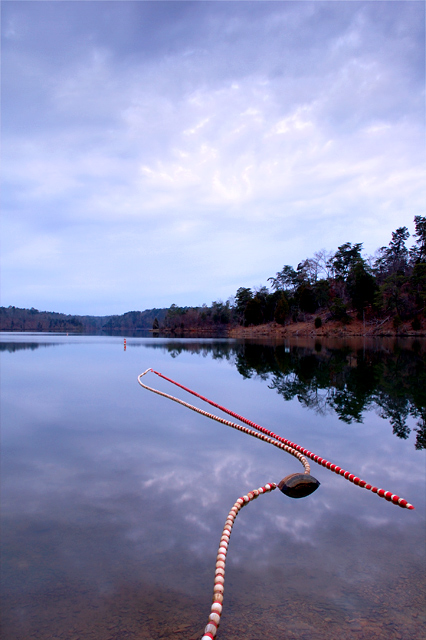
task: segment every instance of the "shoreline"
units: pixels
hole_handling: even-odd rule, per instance
[[[314,325],[314,321],[297,322],[282,326],[274,322],[262,325],[245,327],[241,326],[232,327],[228,331],[228,336],[234,338],[260,338],[269,337],[273,338],[306,337],[328,338],[337,337],[417,337],[422,338],[426,337],[426,327],[422,326],[420,330],[415,330],[411,327],[411,323],[403,323],[398,329],[394,328],[391,319],[373,326],[353,318],[348,325],[338,321],[332,321],[324,322],[322,326],[317,329]]]
[[[303,322],[295,322],[283,325],[274,322],[258,325],[253,325],[245,327],[240,325],[224,326],[215,329],[211,327],[189,327],[182,329],[136,329],[124,328],[113,330],[82,331],[69,329],[46,331],[30,329],[1,330],[0,333],[24,333],[41,334],[46,333],[60,335],[103,335],[133,337],[139,337],[144,334],[157,337],[180,338],[210,338],[215,337],[245,339],[257,339],[268,338],[277,340],[300,337],[321,338],[345,338],[358,337],[381,338],[426,338],[426,321],[422,323],[420,330],[413,330],[410,322],[402,323],[396,330],[391,319],[377,323],[365,323],[353,317],[349,323],[333,320],[324,320],[321,327],[316,329],[313,318]]]

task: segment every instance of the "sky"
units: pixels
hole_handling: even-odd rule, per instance
[[[425,2],[410,1],[193,2],[1,0],[2,94],[1,304],[75,314],[107,315],[170,305],[195,306],[232,297],[240,286],[258,288],[286,264],[295,266],[321,249],[334,252],[344,242],[363,242],[365,257],[390,242],[392,230],[404,225],[414,233],[414,216],[425,214]]]

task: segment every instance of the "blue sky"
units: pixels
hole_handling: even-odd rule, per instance
[[[167,305],[198,305],[234,295],[239,286],[260,287],[285,264],[296,265],[322,248],[332,252],[345,242],[363,242],[366,256],[390,241],[392,231],[405,224],[412,233],[414,215],[425,215],[425,6],[423,2],[323,2],[319,1],[271,2],[18,1],[2,0],[2,304],[74,313],[104,315]]]

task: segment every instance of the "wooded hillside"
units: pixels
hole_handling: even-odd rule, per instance
[[[101,331],[110,332],[127,330],[133,331],[150,329],[156,317],[163,321],[168,309],[153,309],[142,311],[132,311],[122,315],[106,316],[77,316],[45,311],[40,311],[34,308],[26,309],[10,306],[6,307],[0,307],[0,331],[24,331],[88,333]]]
[[[363,243],[343,243],[334,253],[321,250],[300,262],[296,269],[287,264],[273,277],[268,278],[269,286],[262,286],[254,290],[243,286],[238,289],[234,298],[226,302],[216,301],[209,307],[183,307],[171,306],[163,324],[163,329],[171,332],[182,331],[195,327],[202,328],[238,325],[248,327],[274,322],[281,326],[312,321],[318,330],[324,322],[339,322],[345,325],[357,318],[365,323],[377,324],[391,321],[394,330],[410,321],[413,330],[421,330],[425,322],[426,300],[426,217],[416,216],[414,220],[415,229],[413,246],[408,250],[406,242],[411,235],[406,227],[400,227],[393,233],[389,245],[378,249],[374,256],[363,256]]]

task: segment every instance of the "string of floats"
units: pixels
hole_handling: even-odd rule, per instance
[[[317,482],[310,475],[310,465],[305,456],[309,457],[319,464],[337,473],[357,485],[367,489],[393,503],[408,509],[415,508],[405,500],[388,491],[373,486],[326,460],[288,440],[235,413],[156,371],[150,368],[138,376],[138,382],[143,388],[174,401],[198,413],[269,443],[289,453],[295,457],[303,464],[306,475],[297,477],[305,478]],[[216,561],[212,603],[208,620],[201,640],[215,640],[220,623],[223,607],[223,601],[226,559],[230,537],[235,519],[239,512],[244,506],[258,497],[276,489],[277,485],[273,481],[260,488],[251,491],[237,499],[227,516],[220,540]],[[254,428],[255,430],[237,424],[203,410],[176,397],[148,386],[141,382],[141,378],[149,372],[153,373],[204,401]],[[291,476],[287,476],[278,486],[285,494],[282,486]]]
[[[288,452],[299,460],[304,467],[306,475],[310,473],[310,466],[307,458],[330,470],[356,485],[366,489],[386,500],[403,508],[411,510],[415,507],[406,500],[391,492],[377,487],[370,484],[351,473],[302,447],[286,439],[207,398],[187,387],[151,368],[149,368],[138,376],[138,382],[142,387],[159,395],[165,397],[209,418],[255,437]],[[223,412],[248,425],[253,428],[250,429],[215,415],[188,403],[176,397],[142,383],[141,378],[151,372]]]
[[[256,498],[260,495],[267,493],[277,488],[276,484],[272,482],[260,488],[251,491],[236,500],[226,519],[219,545],[216,561],[213,594],[213,599],[207,625],[206,626],[201,640],[214,640],[219,626],[223,607],[223,601],[225,570],[225,566],[230,536],[235,519],[241,508]]]

